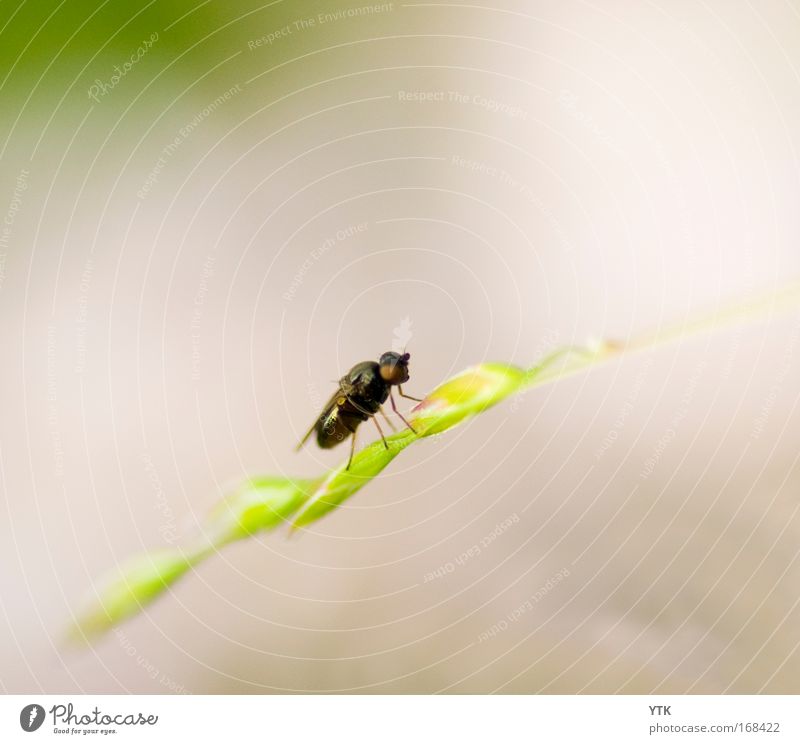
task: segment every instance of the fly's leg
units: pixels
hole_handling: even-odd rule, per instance
[[[399,417],[412,432],[417,433],[416,431],[397,409],[396,404],[391,391],[390,391],[389,395],[392,408],[395,414],[399,416]],[[405,397],[410,397],[408,396],[402,396]],[[402,392],[399,393],[402,395]]]
[[[373,415],[372,419],[376,426],[379,432],[386,450],[389,450],[389,446],[386,440],[382,430],[375,417]]]
[[[356,429],[352,428],[344,421],[342,422],[347,430],[351,432],[351,443],[350,454],[347,465],[345,469],[348,471],[351,465],[355,450],[356,440]]]
[[[379,410],[384,419],[393,431],[396,431],[397,429],[388,417],[382,407],[379,407]]]
[[[345,470],[349,470],[351,465],[355,450],[356,439],[356,435],[355,430],[351,437],[351,446],[350,453],[347,465]]]
[[[402,390],[402,386],[398,384],[398,390],[399,394],[401,397],[413,400],[417,402],[420,402],[424,399],[419,399],[409,395],[404,394]]]

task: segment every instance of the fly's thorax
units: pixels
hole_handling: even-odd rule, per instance
[[[381,378],[378,364],[374,362],[363,362],[354,366],[350,371],[340,382],[341,389],[356,409],[369,414],[376,413],[380,405],[388,399],[389,385]]]
[[[377,362],[371,361],[364,361],[353,366],[344,378],[354,385],[368,385],[376,378],[380,378],[380,368]]]

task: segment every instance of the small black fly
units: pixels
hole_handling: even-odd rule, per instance
[[[366,361],[355,365],[339,382],[339,387],[323,409],[320,415],[297,446],[298,451],[315,431],[319,447],[327,449],[334,447],[352,435],[350,455],[346,470],[350,467],[355,449],[356,429],[360,424],[372,417],[387,450],[389,445],[374,415],[380,412],[392,427],[381,406],[389,398],[393,410],[411,431],[415,431],[398,410],[392,392],[392,386],[397,385],[399,396],[416,401],[421,400],[403,393],[402,384],[409,380],[408,362],[411,354],[390,351],[383,354],[378,362]]]

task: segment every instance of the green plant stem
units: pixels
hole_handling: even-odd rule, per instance
[[[413,409],[409,419],[415,431],[404,430],[387,437],[388,450],[381,441],[368,445],[355,455],[348,470],[345,461],[326,474],[309,480],[270,476],[249,478],[222,500],[208,514],[195,534],[191,535],[183,545],[160,549],[131,559],[101,581],[73,622],[69,635],[72,640],[88,640],[138,612],[204,559],[229,543],[287,523],[293,531],[308,526],[342,504],[375,478],[397,455],[416,440],[444,432],[520,391],[572,375],[614,358],[795,307],[800,306],[800,281],[793,282],[780,290],[724,307],[716,312],[637,337],[625,344],[608,340],[585,347],[559,348],[529,369],[501,363],[485,363],[469,368],[441,384]]]

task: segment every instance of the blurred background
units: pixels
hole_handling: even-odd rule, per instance
[[[434,440],[419,442],[345,506],[298,536],[279,531],[231,546],[193,571],[145,612],[83,651],[63,646],[61,633],[97,578],[132,554],[177,542],[228,486],[247,474],[316,475],[348,454],[294,446],[347,368],[398,345],[412,352],[408,393],[420,396],[461,368],[490,359],[528,365],[554,347],[600,337],[621,339],[706,313],[740,296],[770,290],[800,275],[800,8],[795,2],[494,2],[486,4],[232,1],[99,3],[42,1],[0,4],[0,307],[4,343],[0,429],[1,535],[0,685],[11,693],[540,692],[800,693],[799,313],[775,316],[634,356],[527,393]]]

